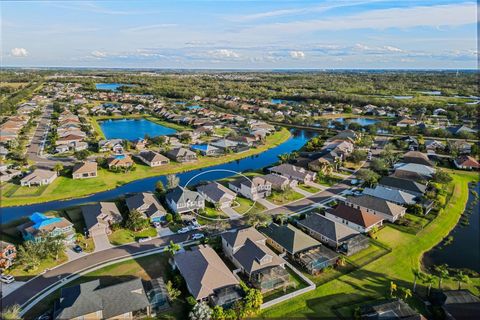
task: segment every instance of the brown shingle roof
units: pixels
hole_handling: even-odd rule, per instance
[[[342,203],[341,202],[338,206],[333,209],[328,209],[327,212],[338,217],[349,221],[362,227],[367,228],[372,226],[383,220],[383,219],[373,214],[367,212],[363,209],[356,209],[348,206]]]

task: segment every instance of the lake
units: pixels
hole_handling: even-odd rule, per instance
[[[111,120],[99,121],[100,127],[106,138],[107,139],[124,139],[133,141],[140,138],[144,138],[146,134],[151,137],[166,135],[170,135],[178,132],[175,130],[145,119],[121,119],[119,120]]]
[[[455,268],[467,268],[475,271],[480,272],[480,207],[477,203],[473,208],[469,217],[469,225],[464,226],[459,222],[450,234],[453,238],[453,241],[449,245],[444,245],[443,242],[435,247],[424,255],[423,262],[428,267],[435,265],[446,264],[450,267]],[[467,209],[475,199],[473,194],[469,192],[469,198],[467,204]],[[475,186],[474,190],[478,193],[480,193],[480,183]]]
[[[344,126],[347,128],[349,123],[356,123],[362,126],[367,126],[375,124],[379,122],[379,120],[368,118],[350,118],[344,119],[346,118],[338,117],[340,118],[336,118],[329,120],[329,125],[328,123],[329,128],[334,128],[333,123],[334,121],[339,122],[346,125]],[[313,125],[320,128],[320,124],[315,124]]]
[[[90,202],[105,201],[111,200],[127,193],[153,191],[155,188],[155,184],[159,179],[166,185],[166,176],[157,176],[134,181],[126,184],[114,189],[98,193],[82,198],[54,201],[30,205],[2,208],[1,223],[6,223],[13,220],[28,216],[35,212],[44,212],[54,210],[60,210],[68,207],[80,205]],[[291,129],[292,137],[282,144],[256,155],[227,163],[177,174],[182,185],[201,172],[217,169],[230,170],[237,172],[242,172],[252,170],[257,170],[272,165],[278,161],[278,156],[282,154],[289,153],[300,149],[308,140],[317,135],[318,133],[311,131]],[[192,181],[191,184],[196,184],[202,181],[211,181],[225,178],[234,175],[230,172],[218,171],[202,175],[197,179]]]
[[[131,84],[115,83],[98,83],[96,84],[95,85],[97,90],[103,90],[115,92],[119,92],[121,90],[117,90],[121,87],[124,86],[135,86]]]

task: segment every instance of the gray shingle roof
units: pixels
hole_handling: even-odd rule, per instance
[[[223,200],[224,199],[228,200],[232,200],[236,197],[235,193],[224,186],[216,182],[212,182],[205,185],[200,185],[202,186],[197,187],[197,192],[198,191],[202,194],[204,194],[215,202],[219,202]]]
[[[305,219],[297,221],[299,225],[306,228],[318,233],[329,239],[338,243],[340,243],[355,235],[359,234],[359,232],[345,225],[329,219],[324,216],[317,213],[309,214]]]
[[[400,190],[387,188],[380,185],[377,185],[374,189],[370,188],[366,188],[363,190],[363,194],[384,199],[395,203],[402,204],[414,204],[416,196],[412,194]]]
[[[146,192],[138,193],[126,198],[126,203],[129,210],[130,211],[134,210],[138,210],[144,213],[147,217],[158,216],[166,214],[166,211],[157,199],[152,193]]]
[[[427,186],[411,180],[394,177],[382,177],[379,182],[379,184],[388,187],[392,187],[398,189],[404,190],[408,192],[409,191],[416,193],[420,193],[422,194],[426,192]]]
[[[203,197],[197,192],[189,190],[189,189],[178,186],[171,191],[166,195],[167,201],[173,200],[175,203],[179,203],[179,201],[185,202],[192,201],[199,201],[199,199],[203,199]]]
[[[319,246],[320,242],[311,237],[300,230],[289,224],[287,225],[279,225],[272,223],[267,227],[260,230],[263,233],[285,249],[288,252],[292,254],[306,250],[313,247]]]
[[[383,213],[387,215],[395,217],[396,216],[403,213],[407,209],[396,204],[380,198],[367,195],[361,195],[357,197],[348,196],[344,202],[353,204]]]

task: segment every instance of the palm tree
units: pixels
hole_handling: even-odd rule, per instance
[[[346,260],[345,256],[341,255],[340,256],[337,260],[338,265],[341,266],[345,266],[346,264]]]
[[[171,240],[168,246],[165,250],[169,252],[172,255],[170,256],[174,256],[176,252],[180,250],[181,249],[180,245],[175,243]]]
[[[424,275],[419,269],[415,268],[411,270],[414,276],[413,292],[417,292],[416,291],[417,280],[422,279]]]
[[[277,218],[280,223],[280,225],[284,225],[284,224],[288,219],[288,215],[285,214],[281,214],[277,216]]]
[[[19,305],[17,304],[10,306],[5,308],[1,313],[1,314],[0,318],[6,320],[17,320],[21,319],[20,312],[21,309]]]
[[[403,295],[403,299],[406,300],[410,297],[412,297],[412,291],[410,289],[406,288],[401,288],[402,293]]]
[[[448,277],[449,275],[448,266],[445,264],[438,266],[435,267],[435,270],[439,279],[439,289],[441,289],[443,279],[449,278]]]
[[[395,292],[396,292],[397,288],[397,286],[392,280],[390,283],[390,296],[393,297]]]
[[[57,175],[59,175],[60,171],[62,171],[64,168],[63,164],[62,164],[59,162],[57,162],[54,166],[53,168],[55,172],[56,170]]]
[[[431,288],[433,284],[435,281],[435,277],[433,275],[429,274],[425,274],[422,280],[423,283],[428,285],[427,294],[428,297],[430,294]]]
[[[461,283],[463,283],[467,284],[469,282],[470,278],[469,279],[468,275],[462,273],[464,272],[460,271],[455,275],[455,279],[457,282],[458,286],[458,290],[462,289],[461,288]]]

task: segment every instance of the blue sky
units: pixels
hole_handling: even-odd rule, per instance
[[[477,24],[476,3],[471,1],[435,0],[405,0],[399,1],[379,0],[269,1],[211,1],[207,0],[187,1],[58,1],[4,1],[0,2],[2,30],[1,53],[4,66],[38,66],[129,67],[162,68],[329,68],[424,68],[443,69],[476,68],[477,58],[476,34]]]

